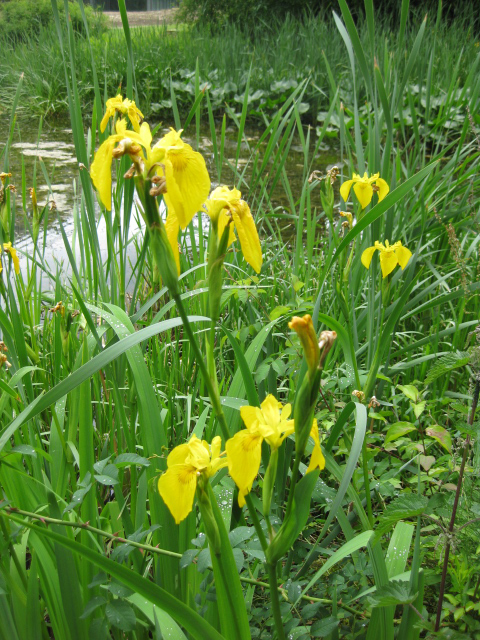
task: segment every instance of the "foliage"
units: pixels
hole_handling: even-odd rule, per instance
[[[148,35],[134,43],[126,29],[121,50],[126,71],[122,98],[104,105],[103,87],[115,82],[99,63],[92,76],[85,63],[100,44],[71,36],[60,43],[69,68],[57,90],[68,109],[78,170],[71,237],[62,219],[56,218],[67,258],[63,264],[48,256],[53,192],[37,201],[40,184],[53,182],[40,158],[33,173],[8,174],[17,109],[32,92],[23,76],[12,93],[9,131],[2,149],[0,315],[0,487],[0,601],[0,638],[183,638],[313,637],[416,640],[421,636],[477,638],[480,571],[475,523],[480,510],[478,423],[475,419],[478,373],[480,144],[476,125],[480,96],[477,78],[479,57],[472,45],[468,65],[450,48],[422,21],[406,29],[406,11],[398,34],[389,41],[371,13],[358,29],[344,0],[334,25],[346,56],[333,46],[325,52],[326,90],[305,78],[258,115],[264,126],[257,137],[247,135],[245,124],[252,111],[255,72],[247,71],[237,103],[221,112],[211,90],[204,89],[201,63],[192,66],[189,108],[174,77],[165,90],[171,109],[167,124],[183,130],[188,147],[167,130],[127,129],[100,126],[106,108],[117,104],[117,121],[145,91]],[[216,217],[211,202],[209,219],[198,215],[171,239],[163,226],[195,191],[185,176],[198,151],[205,156],[213,183],[237,187],[213,192],[225,200]],[[236,483],[218,461],[217,436],[256,444],[259,474],[239,481],[247,505],[241,507]],[[170,477],[194,478],[192,510],[177,525],[157,489],[159,477]],[[366,269],[363,254],[387,239],[409,249],[391,271],[383,273],[377,251]],[[389,187],[358,200],[353,187],[343,202],[339,187],[355,174],[381,177]],[[302,123],[302,105],[307,91],[326,107],[315,129]],[[282,437],[264,401],[294,405]],[[263,257],[251,271],[249,245],[254,236],[247,210],[253,212]],[[221,231],[220,213],[235,221],[240,244]],[[92,121],[85,123],[82,88],[91,82]],[[288,179],[294,146],[301,151],[298,184]],[[213,444],[206,463],[196,438]],[[434,67],[439,50],[447,51],[441,73]],[[12,247],[17,247],[22,269],[16,273]],[[91,178],[108,206],[98,204]],[[309,469],[309,454],[325,469]],[[96,150],[102,163],[89,173]],[[210,141],[200,130],[205,115]],[[179,247],[180,276],[173,252]],[[440,631],[435,611],[440,600]]]
[[[0,39],[18,41],[32,38],[35,40],[44,28],[52,29],[53,24],[51,4],[50,0],[3,0],[0,9]],[[84,9],[86,15],[90,34],[100,35],[106,28],[106,20],[103,15],[87,5]],[[85,28],[79,5],[75,0],[69,0],[69,13],[74,31],[81,33],[85,33]],[[64,15],[63,1],[58,0],[59,11]]]
[[[287,16],[303,19],[313,15],[319,15],[323,17],[331,11],[340,12],[341,3],[337,0],[191,0],[181,0],[179,16],[183,19],[189,20],[201,25],[207,25],[214,28],[230,23],[244,24],[250,30],[255,21],[261,20],[263,29],[271,24],[272,17],[282,20]],[[462,19],[468,15],[472,26],[480,27],[478,15],[471,0],[456,1],[450,0],[444,0],[442,4],[444,13],[448,20]],[[396,0],[384,0],[376,5],[376,18],[391,20],[395,24],[400,21],[401,4]],[[410,6],[411,10],[432,14],[436,14],[440,3],[436,0],[410,0]],[[349,9],[355,18],[360,20],[365,17],[365,8],[363,0],[352,0],[349,4]]]

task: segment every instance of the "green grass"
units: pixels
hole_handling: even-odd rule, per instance
[[[478,51],[464,23],[429,25],[414,16],[395,34],[367,8],[369,20],[355,28],[342,1],[342,21],[292,23],[246,35],[232,28],[223,39],[196,32],[163,39],[159,30],[132,30],[132,59],[128,57],[128,34],[110,32],[104,41],[91,41],[96,72],[93,76],[86,41],[62,39],[63,53],[74,62],[65,76],[61,54],[41,33],[37,50],[30,42],[12,51],[3,68],[13,107],[38,113],[69,111],[77,158],[87,166],[104,135],[97,131],[105,97],[113,96],[119,83],[146,114],[160,98],[172,104],[166,124],[182,125],[198,141],[202,116],[210,124],[213,183],[231,175],[254,213],[265,259],[257,277],[244,261],[237,242],[227,251],[220,321],[214,325],[214,363],[227,427],[232,435],[242,426],[238,408],[274,394],[281,402],[294,402],[306,371],[301,345],[287,324],[294,315],[312,314],[318,330],[335,329],[338,337],[323,366],[321,394],[314,406],[327,463],[314,490],[307,522],[280,569],[283,592],[279,608],[286,634],[302,640],[331,626],[329,638],[418,638],[415,608],[432,627],[441,568],[438,522],[448,522],[458,470],[458,440],[467,434],[466,417],[473,397],[469,377],[477,372],[477,342],[468,336],[478,324],[480,147],[475,128],[479,102]],[[181,311],[185,308],[200,349],[208,348],[207,231],[190,226],[181,237],[181,301],[162,286],[145,226],[132,237],[128,229],[139,214],[133,202],[133,183],[122,177],[130,164],[124,159],[118,163],[112,213],[98,210],[88,172],[80,171],[72,241],[64,238],[72,274],[45,268],[48,234],[35,241],[35,253],[20,256],[24,271],[17,277],[6,255],[2,253],[0,328],[11,368],[0,368],[0,482],[5,500],[0,511],[0,576],[1,638],[83,638],[214,637],[227,624],[220,614],[202,533],[204,524],[195,511],[177,528],[157,492],[156,481],[169,451],[194,433],[210,441],[222,426]],[[262,521],[262,481],[255,482],[250,510],[237,509],[232,479],[220,473],[212,481],[240,570],[246,611],[253,632],[273,636],[268,576],[253,529],[252,512]],[[353,196],[347,209],[356,216],[353,229],[343,229],[338,184],[363,171],[380,174],[390,185],[390,195],[361,212]],[[383,240],[400,241],[414,253],[405,271],[397,268],[382,302],[382,282],[377,253],[368,271],[360,262],[363,249]],[[270,520],[277,529],[281,524],[295,457],[292,439],[280,449]],[[250,141],[244,132],[259,90],[271,93],[273,80],[295,79],[282,100],[255,117],[263,126],[261,139]],[[473,547],[469,548],[470,573],[457,558],[446,588],[464,606],[479,575]],[[323,176],[310,179],[327,136],[337,137],[340,174],[331,190]],[[12,238],[13,220],[24,215],[26,234],[32,225],[31,203],[4,192],[2,242]],[[460,523],[475,517],[476,479],[467,467],[469,494],[462,497]],[[475,611],[454,623],[453,610],[444,606],[445,624],[476,638]],[[229,100],[225,120],[214,92],[228,81],[236,83],[239,101]],[[301,149],[300,187],[293,186],[288,177],[292,144]],[[387,581],[411,571],[391,602],[380,602]],[[225,155],[227,120],[238,136],[236,149]],[[101,248],[97,232],[98,215],[106,221],[108,244]],[[26,192],[31,176],[12,176],[19,194]],[[313,73],[308,82],[294,70],[304,68],[308,55]],[[316,131],[304,119],[316,120],[317,110],[325,111]],[[281,33],[283,46],[272,52],[271,39]],[[216,82],[202,98],[202,83],[210,77]],[[18,85],[19,59],[28,71]],[[363,390],[367,396],[364,404],[351,392]],[[241,151],[247,155],[247,165],[237,164]],[[0,160],[8,169],[8,146]],[[92,130],[88,110],[95,100]],[[363,592],[375,586],[377,599]],[[319,44],[329,36],[324,56]],[[445,64],[435,64],[441,50]]]

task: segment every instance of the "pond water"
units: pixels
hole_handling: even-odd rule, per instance
[[[67,236],[70,241],[74,232],[73,211],[79,200],[79,166],[75,154],[72,133],[67,122],[44,123],[39,134],[39,123],[32,119],[21,118],[17,121],[8,155],[8,170],[12,175],[11,182],[17,186],[16,206],[15,245],[22,254],[31,255],[33,245],[25,218],[31,219],[31,202],[28,191],[30,187],[36,185],[37,200],[41,208],[46,202],[54,202],[55,209],[49,213],[48,230],[48,240],[45,258],[48,266],[54,273],[58,266],[68,273],[68,261],[58,219],[62,221]],[[299,195],[302,187],[303,154],[299,141],[294,140],[285,167],[292,192]],[[246,132],[246,142],[242,144],[242,150],[237,166],[241,171],[247,163],[246,175],[248,180],[251,148],[255,146],[262,132],[250,127]],[[213,149],[208,128],[201,128],[199,148],[206,161],[211,176],[215,176]],[[323,146],[314,168],[323,172],[332,164],[338,163],[336,151]],[[237,132],[232,128],[227,130],[224,158],[234,165],[237,145]],[[97,206],[98,233],[101,247],[106,245],[105,223]],[[280,184],[273,195],[274,206],[287,206],[288,201]],[[8,123],[3,122],[0,126],[0,155],[3,150],[8,134]],[[221,182],[233,185],[233,173],[225,161]],[[21,190],[23,170],[25,177],[26,196],[24,210]],[[195,139],[190,138],[187,131],[182,137],[195,148]],[[5,156],[0,163],[0,170],[5,170]],[[133,224],[131,234],[138,232],[139,228]],[[158,131],[158,138],[169,129]],[[212,188],[217,185],[212,182]]]

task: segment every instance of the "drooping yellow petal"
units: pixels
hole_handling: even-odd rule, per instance
[[[406,267],[412,255],[411,251],[405,247],[403,247],[400,242],[399,245],[395,249],[395,253],[397,257],[399,265],[401,266],[402,270]]]
[[[312,428],[310,434],[314,441],[314,447],[311,456],[310,462],[306,472],[307,473],[316,469],[323,470],[325,466],[325,459],[321,450],[319,439],[318,425],[316,419],[313,420]]]
[[[192,509],[193,505],[197,481],[197,470],[194,466],[185,464],[176,464],[168,469],[159,479],[158,484],[158,489],[160,494],[175,520],[177,525],[188,516]]]
[[[236,203],[231,205],[231,211],[243,254],[245,259],[258,274],[260,272],[263,260],[261,247],[255,223],[249,207],[245,201],[241,200]]]
[[[170,200],[174,206],[181,229],[185,229],[195,214],[206,200],[210,189],[210,178],[203,157],[180,138],[180,133],[172,129],[169,133],[160,140],[153,148],[165,148],[165,157],[171,165],[166,174],[167,184],[167,193],[165,197],[166,204]],[[174,185],[171,184],[172,180],[176,181]]]
[[[252,434],[249,430],[243,430],[236,433],[234,437],[227,441],[226,448],[229,472],[239,489],[239,507],[244,503],[244,495],[249,492],[260,467],[261,455],[261,447],[263,438],[259,435]],[[241,497],[243,501],[241,505]]]
[[[369,181],[365,182],[361,182],[356,182],[353,187],[356,196],[363,210],[371,202],[373,195],[373,189]]]
[[[143,118],[143,114],[137,107],[134,101],[126,100],[124,101],[129,104],[127,104],[126,112],[129,119],[135,131],[139,131],[140,127],[140,122]]]
[[[222,236],[226,226],[229,224],[229,231],[228,246],[230,246],[236,239],[235,235],[234,226],[233,222],[229,216],[226,209],[221,209],[218,220],[218,238],[220,239]]]
[[[340,194],[345,203],[346,202],[347,202],[351,188],[354,182],[353,178],[352,180],[348,180],[341,185],[340,190]]]
[[[377,246],[367,248],[362,254],[361,259],[362,264],[368,269],[371,263],[372,258],[374,253],[377,249]]]
[[[382,277],[385,278],[393,271],[398,263],[398,259],[394,250],[385,249],[384,251],[380,250],[380,264],[382,273]]]
[[[111,136],[104,141],[97,151],[93,162],[90,169],[90,174],[93,183],[99,193],[101,201],[107,210],[111,210],[112,182],[111,168],[112,162],[112,152],[118,140],[118,136]]]
[[[377,193],[379,201],[383,200],[385,196],[389,193],[390,188],[386,181],[381,178],[377,178],[375,181],[376,186],[380,189]]]
[[[180,263],[178,242],[179,224],[173,207],[169,207],[167,217],[165,222],[165,226],[167,235],[174,257],[177,268],[178,274],[180,274]]]
[[[7,242],[9,243],[4,243],[3,248],[5,251],[9,253],[12,259],[14,267],[16,274],[19,274],[20,270],[20,264],[16,249],[12,246],[11,242]]]

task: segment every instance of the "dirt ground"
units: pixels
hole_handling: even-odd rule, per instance
[[[170,24],[175,23],[175,16],[177,9],[173,8],[173,9],[150,11],[141,11],[143,12],[134,11],[128,12],[129,23],[131,27],[138,26],[144,26]],[[107,17],[112,28],[119,28],[122,26],[120,12],[115,12],[105,11],[104,13]]]

